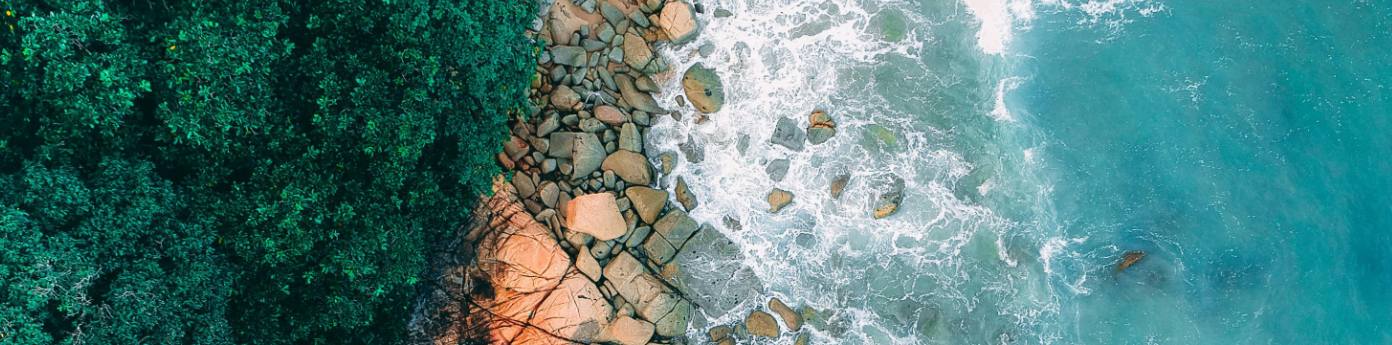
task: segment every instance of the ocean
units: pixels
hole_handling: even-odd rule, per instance
[[[690,214],[728,237],[739,253],[685,269],[683,279],[730,279],[732,270],[748,272],[750,282],[734,288],[691,290],[693,294],[745,296],[739,304],[699,309],[692,337],[703,338],[704,326],[737,322],[771,296],[818,311],[804,331],[818,344],[1392,344],[1392,89],[1392,1],[1194,0],[718,0],[702,2],[704,26],[698,40],[661,52],[677,72],[699,62],[721,74],[728,103],[702,122],[691,113],[660,119],[647,137],[652,148],[685,156],[671,175],[684,177],[702,203]],[[813,109],[825,109],[838,124],[836,136],[797,152],[769,142],[779,117],[806,125]],[[905,182],[905,198],[897,214],[878,220],[870,216],[876,198],[897,178]],[[764,197],[774,187],[795,193],[793,204],[772,214]],[[791,160],[786,179],[773,181],[764,168],[775,159]],[[832,199],[827,185],[842,173],[852,176],[843,196]],[[1129,251],[1146,255],[1123,271],[1117,266]],[[676,92],[658,100],[676,110]],[[679,91],[679,77],[663,87]],[[769,343],[792,344],[789,335]]]

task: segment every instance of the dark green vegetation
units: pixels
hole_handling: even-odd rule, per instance
[[[432,240],[466,223],[469,209],[497,171],[491,158],[504,136],[507,113],[523,108],[536,49],[523,31],[536,11],[531,1],[451,0],[200,1],[0,0],[0,11],[6,11],[0,29],[0,344],[87,343],[108,344],[231,343],[397,343],[404,339],[408,313]]]

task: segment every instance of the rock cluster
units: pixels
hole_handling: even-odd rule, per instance
[[[795,310],[776,297],[770,300],[767,305],[768,311],[756,307],[747,314],[743,320],[732,325],[719,325],[709,328],[706,333],[711,343],[722,345],[741,343],[768,343],[786,333],[795,334],[793,344],[804,345],[808,343],[809,337],[808,332],[800,332],[805,319],[814,314],[810,308],[804,307],[799,310]]]
[[[704,231],[715,232],[691,219],[685,212],[697,207],[696,196],[682,177],[675,177],[676,187],[670,192],[654,185],[672,171],[672,153],[644,152],[644,137],[657,116],[668,115],[652,96],[661,90],[654,78],[670,68],[654,46],[691,41],[699,28],[692,5],[680,0],[556,0],[545,14],[537,36],[546,46],[538,61],[531,96],[535,108],[529,116],[512,119],[512,136],[497,156],[498,163],[512,172],[511,185],[519,207],[545,236],[528,237],[538,244],[524,255],[547,260],[543,268],[560,272],[556,280],[577,294],[555,298],[559,301],[568,301],[586,309],[555,314],[527,316],[533,319],[561,318],[569,328],[544,328],[532,333],[560,335],[570,341],[640,344],[669,341],[686,334],[693,304],[682,292],[682,284],[671,278],[677,270],[674,261],[689,240]],[[493,338],[497,341],[508,341],[530,332],[530,326],[515,326],[518,330]],[[655,169],[647,154],[662,158],[662,169]],[[500,256],[515,257],[525,254],[497,251]],[[541,279],[515,275],[512,279]],[[512,286],[505,280],[494,286]]]

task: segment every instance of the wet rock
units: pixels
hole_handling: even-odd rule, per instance
[[[788,306],[779,299],[775,297],[770,300],[768,304],[768,309],[779,315],[779,316],[784,322],[784,324],[790,332],[796,332],[800,330],[803,322],[801,315]]]
[[[682,177],[678,176],[675,188],[675,196],[679,203],[682,204],[685,210],[690,211],[699,206],[698,202],[694,194],[690,191],[688,186]]]
[[[794,341],[794,345],[808,345],[809,343],[809,339],[810,337],[808,333],[801,333],[796,337]]]
[[[642,70],[652,61],[654,55],[647,43],[640,37],[631,32],[624,34],[624,41],[622,46],[624,57],[624,62],[633,69]]]
[[[652,180],[651,166],[643,155],[631,151],[621,150],[615,152],[604,160],[601,167],[605,170],[612,171],[626,182],[633,185],[649,185]]]
[[[668,337],[672,337],[684,335],[689,321],[691,306],[689,302],[674,295],[666,294],[664,299],[648,303],[647,308],[639,310],[640,315],[645,314],[656,314],[661,315],[655,321],[655,333],[661,336]],[[644,313],[644,309],[652,311]],[[665,304],[659,302],[669,302]]]
[[[828,140],[836,134],[836,124],[825,111],[819,109],[812,112],[809,118],[809,127],[807,131],[807,139],[812,145],[820,144]]]
[[[641,133],[636,125],[632,123],[624,123],[620,130],[618,145],[619,149],[630,151],[637,153],[641,153],[643,144]]]
[[[627,230],[627,224],[619,213],[614,195],[610,193],[598,193],[578,196],[570,200],[565,210],[565,219],[570,230],[586,233],[601,241],[608,241],[622,236]]]
[[[641,91],[646,92],[652,93],[660,91],[659,86],[648,76],[644,75],[637,78],[634,83],[636,88]]]
[[[841,196],[844,191],[846,186],[848,183],[851,176],[848,174],[843,174],[838,176],[833,179],[830,185],[830,194],[833,199],[837,199]]]
[[[602,270],[597,260],[592,255],[587,247],[582,247],[575,256],[576,260],[575,265],[576,269],[592,281],[599,281],[602,276]]]
[[[799,128],[793,120],[786,118],[780,117],[777,122],[774,132],[770,140],[771,143],[779,145],[795,151],[801,151],[804,147],[805,136],[803,129]]]
[[[683,1],[678,1],[664,6],[658,19],[657,24],[670,39],[673,43],[678,44],[688,42],[696,36],[698,25],[695,17],[691,5]]]
[[[665,175],[670,175],[672,171],[675,167],[677,163],[674,155],[670,152],[664,152],[658,157],[661,164],[662,174]]]
[[[679,145],[679,148],[688,162],[695,163],[701,163],[704,159],[704,145],[701,144],[694,139],[689,139],[689,140]]]
[[[722,81],[716,73],[698,63],[689,68],[684,74],[682,84],[687,98],[697,110],[703,113],[713,113],[720,110],[725,100]]]
[[[769,314],[760,310],[754,310],[745,318],[745,325],[750,334],[755,336],[773,338],[778,337],[781,331],[775,319]]]
[[[621,345],[646,345],[655,332],[655,326],[647,321],[635,319],[629,316],[620,316],[606,327],[595,339],[598,342],[609,342]]]
[[[904,183],[903,179],[897,176],[892,176],[892,180],[886,191],[881,194],[876,201],[876,206],[873,211],[873,217],[876,219],[881,219],[889,216],[895,213],[903,199],[903,195]]]
[[[788,191],[777,188],[774,188],[767,197],[767,201],[770,206],[769,212],[774,213],[778,212],[792,202],[794,194]]]
[[[726,18],[734,15],[731,11],[721,8],[723,9],[716,9],[714,12],[714,16],[717,18]]]
[[[619,87],[621,95],[625,102],[635,109],[641,111],[652,113],[665,113],[666,111],[659,107],[650,94],[641,91],[636,88],[631,77],[622,74],[615,76],[615,80]]]
[[[729,326],[725,325],[720,325],[722,326],[717,326],[710,329],[707,332],[710,341],[715,342],[719,342],[725,339],[730,338],[733,333],[733,328]]]
[[[570,110],[575,109],[581,100],[580,96],[569,87],[562,85],[553,90],[550,96],[551,104],[558,109],[563,110]]]
[[[557,45],[550,48],[552,59],[556,64],[571,66],[585,66],[588,62],[586,49],[582,47],[565,45]]]
[[[602,142],[594,133],[578,133],[574,136],[573,143],[573,147],[571,155],[573,167],[572,178],[580,178],[588,175],[596,171],[606,159],[607,153]]]
[[[654,232],[658,235],[653,238],[660,237],[670,243],[674,248],[679,249],[683,247],[689,238],[699,230],[699,225],[684,212],[678,210],[674,210],[669,212],[656,222],[653,226]]]
[[[642,247],[647,255],[648,259],[657,265],[662,265],[671,261],[675,256],[677,252],[677,248],[673,246],[670,242],[660,236],[651,236],[644,243]]]
[[[669,195],[667,191],[643,186],[634,186],[625,190],[625,194],[631,202],[633,207],[643,222],[651,224],[658,220],[658,215],[665,206]]]
[[[594,106],[594,115],[596,119],[610,126],[620,126],[628,121],[628,116],[617,108],[608,105]]]
[[[629,18],[632,22],[640,27],[645,28],[650,27],[651,23],[646,16],[645,18],[644,13],[638,11],[633,12],[629,13]]]
[[[775,159],[766,166],[766,172],[773,181],[777,182],[781,182],[787,174],[790,165],[790,161],[787,159]]]
[[[645,226],[636,227],[636,228],[628,234],[628,238],[624,242],[624,246],[631,248],[637,248],[641,246],[644,241],[648,238],[651,232],[651,227]]]

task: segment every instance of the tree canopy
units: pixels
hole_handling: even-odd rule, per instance
[[[524,109],[537,48],[524,32],[537,10],[532,1],[445,0],[207,1],[0,0],[0,205],[0,344],[93,343],[101,344],[172,343],[391,343],[403,341],[408,311],[431,241],[467,223],[468,211],[498,171],[491,157],[506,134],[507,115]]]

